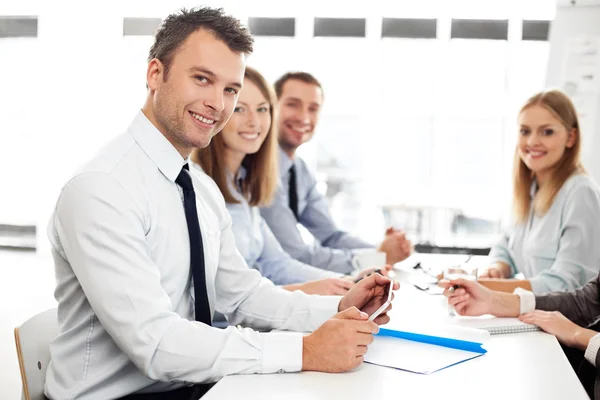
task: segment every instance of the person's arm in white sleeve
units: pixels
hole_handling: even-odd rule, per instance
[[[280,339],[275,336],[270,342],[265,335],[248,329],[242,330],[231,328],[223,330],[185,319],[174,312],[170,299],[161,285],[161,276],[159,268],[150,257],[145,237],[149,222],[124,188],[108,174],[88,173],[78,177],[65,186],[58,203],[55,218],[57,233],[72,267],[98,320],[120,348],[143,373],[152,379],[168,381],[208,382],[217,380],[224,375],[240,373],[273,372],[280,366],[263,358],[278,343],[283,342],[296,357],[293,361],[279,363],[294,370],[298,368],[297,354],[301,354],[301,338]],[[301,298],[301,294],[281,293],[278,299],[286,305],[296,300],[298,310],[291,306],[281,307],[293,314],[310,314],[314,319],[285,318],[282,314],[270,325],[284,325],[291,319],[290,326],[306,327],[303,322],[311,326],[337,311],[333,303]],[[233,290],[243,300],[251,300],[258,292],[266,297],[269,290],[260,290],[265,285],[258,273],[247,268],[239,255],[231,259],[233,237],[230,231],[225,234],[231,242],[224,246],[226,254],[221,263],[234,262],[238,277],[228,284],[247,283]],[[321,305],[322,314],[305,310],[313,303]],[[227,358],[235,352],[235,359]]]

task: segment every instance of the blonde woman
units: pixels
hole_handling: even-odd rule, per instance
[[[223,195],[232,219],[232,225],[237,247],[250,266],[260,271],[265,277],[289,290],[301,290],[310,294],[333,295],[342,295],[355,284],[349,279],[343,279],[341,274],[323,270],[294,260],[283,250],[271,231],[260,215],[258,205],[269,204],[275,193],[278,179],[277,172],[277,135],[275,131],[275,96],[270,86],[256,70],[247,67],[242,90],[234,113],[220,134],[214,137],[208,148],[196,150],[192,156],[196,171],[202,171],[213,178]]]
[[[514,156],[514,211],[516,223],[491,250],[489,267],[480,272],[480,283],[494,290],[511,291],[518,287],[533,291],[537,294],[575,289],[582,286],[597,275],[600,265],[600,204],[599,190],[580,163],[581,139],[577,114],[571,100],[559,91],[551,90],[539,93],[529,99],[522,108],[518,117],[519,137]],[[516,273],[522,273],[526,279],[520,280],[512,279]]]

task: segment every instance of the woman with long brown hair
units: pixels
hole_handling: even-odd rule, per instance
[[[304,264],[291,258],[282,248],[260,215],[258,206],[268,204],[274,196],[278,180],[277,171],[277,138],[275,118],[275,105],[276,99],[271,87],[262,76],[254,69],[247,67],[243,84],[234,113],[222,131],[213,138],[209,146],[203,149],[198,149],[191,155],[195,172],[208,174],[216,183],[222,193],[231,216],[236,245],[250,267],[256,268],[267,278],[289,290],[301,290],[310,294],[333,295],[342,295],[354,285],[351,279],[343,279],[340,274],[324,270]]]
[[[514,208],[515,224],[490,251],[491,265],[480,273],[480,283],[494,290],[510,291],[519,287],[539,293],[568,290],[580,287],[597,275],[600,268],[600,193],[598,187],[586,173],[580,161],[581,145],[580,125],[574,105],[566,95],[556,90],[549,90],[537,94],[530,98],[521,109],[518,117],[519,137],[514,156]],[[519,273],[526,279],[510,279]]]

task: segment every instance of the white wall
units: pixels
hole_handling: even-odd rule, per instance
[[[501,206],[509,202],[502,188],[508,188],[515,108],[528,95],[542,88],[547,54],[546,42],[520,42],[519,35],[520,19],[553,17],[539,0],[518,1],[430,0],[416,2],[375,0],[366,15],[360,1],[310,2],[309,6],[291,10],[278,1],[211,1],[203,2],[221,6],[241,19],[250,16],[295,16],[298,22],[297,38],[258,38],[250,64],[260,69],[270,80],[289,69],[306,68],[322,79],[328,93],[321,126],[312,147],[322,154],[338,151],[327,142],[350,133],[360,158],[355,175],[360,183],[358,200],[372,208],[382,203],[433,203],[461,207],[471,214],[497,219]],[[94,18],[87,18],[76,0],[0,2],[0,15],[39,15],[39,38],[0,41],[0,54],[7,56],[0,65],[0,153],[1,187],[7,191],[0,198],[0,222],[33,222],[39,227],[39,247],[46,248],[45,226],[61,186],[73,171],[127,125],[144,98],[145,60],[151,37],[122,37],[122,17],[163,17],[177,8],[196,4],[190,1],[131,1],[96,4],[93,9]],[[435,40],[379,39],[380,16],[439,18],[440,32]],[[509,18],[509,41],[449,40],[450,19],[455,18]],[[367,17],[367,39],[347,39],[311,38],[313,16]],[[349,56],[329,60],[333,48]],[[464,149],[482,144],[486,150],[478,153]],[[492,193],[484,202],[477,198],[481,192]],[[398,183],[389,184],[390,176],[398,175]],[[367,232],[366,226],[356,226],[356,231]]]
[[[547,73],[547,86],[563,88],[566,61],[569,41],[583,35],[591,35],[600,39],[600,1],[588,0],[584,2],[578,0],[579,4],[583,3],[588,5],[577,5],[573,6],[562,0],[558,6],[555,18],[551,26],[550,39],[550,50]],[[597,153],[600,148],[600,85],[596,90],[595,107],[591,111],[592,117],[592,124],[582,126],[583,149],[582,154],[584,165],[596,182],[600,182],[600,158]],[[600,75],[600,66],[599,64],[596,74]]]

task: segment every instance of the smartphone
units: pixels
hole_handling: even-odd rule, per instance
[[[388,307],[391,302],[392,296],[392,291],[394,282],[390,280],[390,283],[388,287],[387,298],[385,302],[376,311],[372,313],[368,320],[372,321],[378,316]]]

